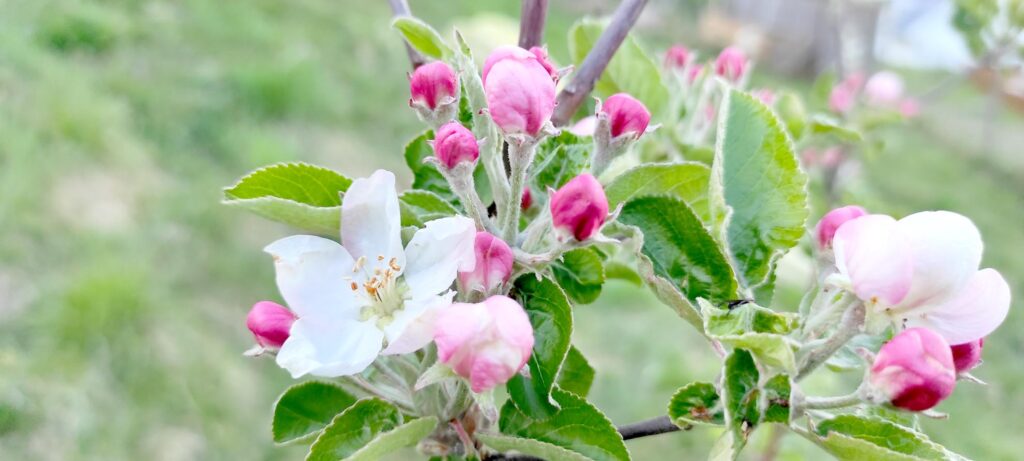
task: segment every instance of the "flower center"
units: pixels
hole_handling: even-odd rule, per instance
[[[402,267],[397,264],[397,258],[388,259],[379,254],[374,268],[371,273],[366,266],[366,257],[362,256],[358,259],[353,267],[353,272],[363,271],[366,277],[361,286],[353,280],[351,284],[351,289],[365,297],[368,303],[360,312],[360,320],[365,321],[376,318],[376,324],[378,328],[384,328],[394,320],[394,314],[403,309],[408,287],[400,275]]]

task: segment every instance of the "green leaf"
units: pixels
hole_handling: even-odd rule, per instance
[[[374,398],[360,400],[335,417],[327,427],[322,431],[313,444],[307,457],[307,461],[333,461],[343,459],[356,453],[376,438],[379,434],[390,431],[402,424],[402,417],[399,411],[392,405],[382,400]]]
[[[432,433],[439,423],[436,417],[431,416],[412,420],[389,431],[381,433],[367,444],[344,459],[348,461],[378,461],[385,455],[405,447],[414,445]]]
[[[739,335],[725,335],[715,337],[722,343],[735,348],[745,349],[754,354],[759,362],[763,365],[787,372],[796,373],[795,356],[794,350],[797,346],[793,341],[783,335],[764,333],[746,333]]]
[[[406,163],[414,177],[412,185],[413,189],[425,190],[436,194],[446,201],[455,204],[458,200],[450,189],[446,179],[434,165],[423,162],[427,158],[433,156],[433,149],[427,142],[433,138],[433,133],[428,130],[412,140],[405,146],[404,155]]]
[[[726,359],[724,368],[723,385],[723,397],[725,412],[726,425],[733,438],[733,449],[736,454],[743,448],[749,436],[761,421],[760,409],[758,404],[760,391],[758,387],[759,375],[753,357],[750,352],[742,349],[736,349]]]
[[[336,235],[340,230],[341,197],[351,184],[351,179],[329,169],[303,163],[281,163],[258,169],[248,174],[232,186],[224,189],[224,204],[245,209],[267,218],[319,234]]]
[[[515,296],[530,317],[535,339],[532,354],[528,362],[530,379],[518,374],[508,382],[507,387],[511,400],[528,415],[535,418],[542,418],[554,414],[559,408],[551,402],[550,396],[559,370],[569,350],[573,322],[571,308],[565,294],[557,284],[548,278],[537,279],[534,274],[527,274],[514,281]]]
[[[595,407],[582,398],[569,392],[555,388],[551,394],[560,407],[556,414],[544,419],[533,419],[526,415],[510,400],[502,409],[499,421],[500,431],[504,434],[542,441],[579,453],[594,461],[624,461],[630,459],[628,451],[621,437],[610,420]]]
[[[786,251],[796,245],[805,232],[805,223],[808,215],[806,175],[800,168],[791,140],[772,111],[753,96],[731,89],[722,105],[725,109],[720,121],[718,139],[709,190],[712,213],[717,236],[724,229],[729,247],[743,286],[752,289],[766,280],[773,261]]]
[[[604,269],[606,280],[616,279],[626,281],[637,286],[643,286],[643,280],[635,269],[623,262],[614,260],[606,262]]]
[[[799,139],[803,137],[807,122],[807,112],[803,103],[795,93],[788,91],[784,91],[779,97],[775,107],[777,112],[793,139]]]
[[[280,397],[275,405],[272,426],[273,440],[277,443],[300,441],[318,433],[331,422],[335,416],[356,402],[356,398],[335,384],[316,381],[309,381],[291,386]]]
[[[595,86],[595,90],[600,96],[605,97],[621,92],[626,92],[644,103],[651,113],[657,115],[661,113],[669,99],[669,93],[661,78],[660,68],[654,59],[648,56],[631,34],[621,44]],[[574,24],[569,33],[569,43],[570,53],[577,69],[594,45],[606,26],[589,18],[584,19]]]
[[[771,333],[783,335],[793,331],[798,325],[798,318],[791,314],[776,312],[751,302],[742,303],[730,309],[718,309],[705,299],[697,299],[704,321],[706,333],[713,336],[736,335],[747,333]]]
[[[644,164],[631,169],[616,177],[605,189],[610,206],[613,209],[622,203],[641,196],[662,195],[672,196],[682,200],[692,209],[702,222],[709,223],[710,215],[707,200],[707,193],[710,174],[710,168],[703,164],[695,162],[684,163]]]
[[[824,135],[832,137],[840,142],[851,143],[858,143],[863,141],[863,137],[859,132],[842,126],[840,121],[826,114],[816,114],[812,117],[810,125],[811,131],[814,135]]]
[[[553,444],[533,439],[515,437],[497,434],[477,433],[476,437],[487,446],[500,452],[508,452],[512,451],[539,458],[548,461],[592,461],[590,458]]]
[[[456,215],[458,212],[455,207],[433,192],[413,189],[403,192],[399,197],[399,203],[401,211],[401,225],[422,227],[426,222],[445,217]]]
[[[642,253],[651,260],[655,274],[669,281],[691,301],[701,297],[710,299],[716,302],[722,302],[736,298],[737,284],[732,269],[718,245],[691,209],[681,200],[671,197],[640,197],[627,202],[620,213],[619,222],[639,228],[643,233]]]
[[[431,26],[416,18],[409,16],[403,16],[395,19],[392,23],[392,27],[396,28],[413,48],[424,55],[436,59],[447,59],[454,52],[443,41],[438,33]]]
[[[589,139],[581,138],[567,131],[563,131],[560,135],[545,140],[538,147],[536,156],[531,168],[532,183],[534,190],[544,197],[548,187],[557,189],[581,173],[587,166],[590,158],[593,142]]]
[[[686,427],[690,425],[724,425],[725,419],[721,400],[713,384],[704,382],[694,382],[680,388],[671,398],[668,409],[668,414],[675,424],[681,427]]]
[[[581,397],[587,397],[595,376],[595,370],[576,347],[571,346],[557,378],[557,384],[559,388],[575,394]]]
[[[593,249],[587,248],[580,248],[565,253],[561,259],[552,263],[551,266],[555,279],[572,301],[578,304],[588,304],[595,301],[599,296],[605,280],[603,261]]]
[[[904,457],[895,457],[890,459],[909,459],[942,460],[959,458],[959,456],[932,442],[924,435],[909,429],[879,418],[850,415],[842,415],[820,422],[815,429],[817,435],[825,437],[817,442],[839,459],[866,459],[862,457],[872,453],[872,448],[864,449],[863,444],[852,442],[848,439],[857,440],[891,452],[904,455]]]
[[[789,376],[784,374],[780,374],[771,378],[762,386],[763,390],[764,401],[762,405],[764,417],[762,421],[788,424],[790,417],[791,383]]]

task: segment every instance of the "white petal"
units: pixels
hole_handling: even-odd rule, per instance
[[[406,248],[407,266],[405,270],[405,279],[412,292],[412,297],[417,298],[440,293],[448,288],[454,280],[458,271],[472,271],[475,265],[474,245],[476,233],[475,226],[471,219],[463,217],[450,217],[427,222],[424,228],[416,232]]]
[[[354,276],[352,270],[354,262],[348,251],[336,242],[320,237],[304,235],[298,235],[277,240],[263,249],[274,257],[278,287],[288,306],[300,317],[311,315],[335,315],[355,320],[363,303],[350,288],[351,280],[345,280]]]
[[[860,299],[871,304],[879,304],[883,307],[892,305],[901,301],[908,291],[912,275],[912,264],[907,237],[898,229],[896,221],[891,217],[883,215],[867,215],[848,221],[838,228],[833,241],[833,246],[837,268],[841,274],[849,278],[854,292]]]
[[[914,261],[914,271],[910,291],[900,304],[900,310],[908,310],[927,304],[936,304],[960,291],[978,269],[981,260],[983,245],[979,231],[969,219],[959,214],[947,211],[918,212],[899,220],[898,225],[909,238]]]
[[[962,344],[982,338],[992,333],[1005,319],[1009,311],[1011,297],[1010,288],[999,272],[993,269],[984,269],[976,272],[963,289],[957,294],[940,305],[930,308],[907,320],[908,326],[917,326],[929,328],[939,333],[951,344]]]
[[[382,264],[387,264],[391,258],[395,258],[398,265],[404,267],[405,263],[401,243],[400,209],[395,188],[395,177],[390,171],[378,170],[369,177],[354,180],[343,198],[341,227],[343,244],[355,258],[365,256],[371,272],[374,266],[380,264],[379,257],[384,257]]]
[[[330,316],[324,317],[306,317],[298,319],[292,326],[288,340],[283,344],[277,356],[277,364],[290,372],[294,379],[307,374],[324,377],[334,377],[350,375],[361,372],[373,362],[379,354],[383,343],[383,334],[372,321],[362,322]]]
[[[393,322],[383,329],[388,340],[388,345],[382,353],[386,355],[410,353],[423,348],[433,340],[434,325],[438,312],[451,305],[455,292],[450,292],[440,296],[433,296],[419,300],[410,300],[406,302],[404,310],[396,313]]]

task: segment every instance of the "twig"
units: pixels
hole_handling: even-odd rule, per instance
[[[579,67],[572,79],[558,95],[556,109],[551,121],[557,126],[564,126],[591,92],[600,76],[636,21],[648,0],[623,0],[614,13],[611,22],[598,39]]]
[[[617,427],[618,431],[624,440],[628,440],[637,438],[679,431],[682,429],[672,422],[667,415]]]
[[[540,46],[543,42],[544,29],[548,4],[548,0],[523,0],[522,4],[520,24],[519,47],[526,49],[536,46]]]
[[[858,302],[845,312],[840,323],[831,337],[829,337],[821,347],[808,353],[803,361],[795,380],[799,381],[805,378],[851,339],[860,333],[865,321],[866,309],[863,302]]]
[[[394,17],[407,16],[412,16],[406,0],[387,0],[390,6]],[[426,59],[414,49],[411,46],[407,41],[403,40],[408,56],[410,62],[414,70],[422,65],[426,63]]]

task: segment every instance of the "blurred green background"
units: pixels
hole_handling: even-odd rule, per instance
[[[0,459],[64,460],[83,459],[299,459],[301,451],[273,446],[268,435],[272,402],[291,380],[270,361],[242,358],[251,341],[243,316],[255,300],[278,299],[270,261],[260,248],[293,230],[220,206],[220,190],[251,169],[271,162],[301,160],[329,166],[357,178],[377,168],[395,169],[408,185],[400,148],[421,129],[406,101],[408,63],[397,34],[390,30],[387,2],[314,0],[38,1],[0,0]],[[884,132],[885,150],[866,159],[856,194],[870,208],[900,215],[923,209],[951,209],[973,218],[986,238],[985,264],[1002,270],[1018,297],[1024,293],[1024,160],[1021,153],[1022,116],[1000,108],[994,130],[983,133],[976,119],[989,108],[983,94],[962,80],[939,100],[929,101],[920,120]],[[688,326],[651,296],[625,284],[611,281],[599,303],[578,308],[575,341],[599,371],[592,398],[618,424],[661,414],[674,389],[688,381],[713,379],[719,366],[710,350]],[[924,423],[936,440],[973,459],[1020,459],[1020,423],[1024,408],[1024,313],[1017,302],[1006,324],[986,342],[986,365],[977,372],[990,386],[964,385],[941,408],[951,419]],[[478,55],[517,38],[518,1],[413,1],[413,11],[444,31],[456,25],[479,46]],[[671,42],[692,40],[697,2],[655,2],[637,29],[649,51],[660,52]],[[701,429],[629,442],[636,459],[705,459],[716,433]],[[582,14],[607,14],[610,2],[557,2],[552,2],[546,37],[555,60],[567,62],[566,30]],[[785,437],[779,459],[819,459],[825,455],[793,435]],[[759,84],[808,91],[811,83],[759,74]],[[943,74],[908,74],[911,92],[924,90]],[[746,458],[761,460],[770,430],[761,430]],[[823,377],[812,385],[838,393],[836,384]]]

